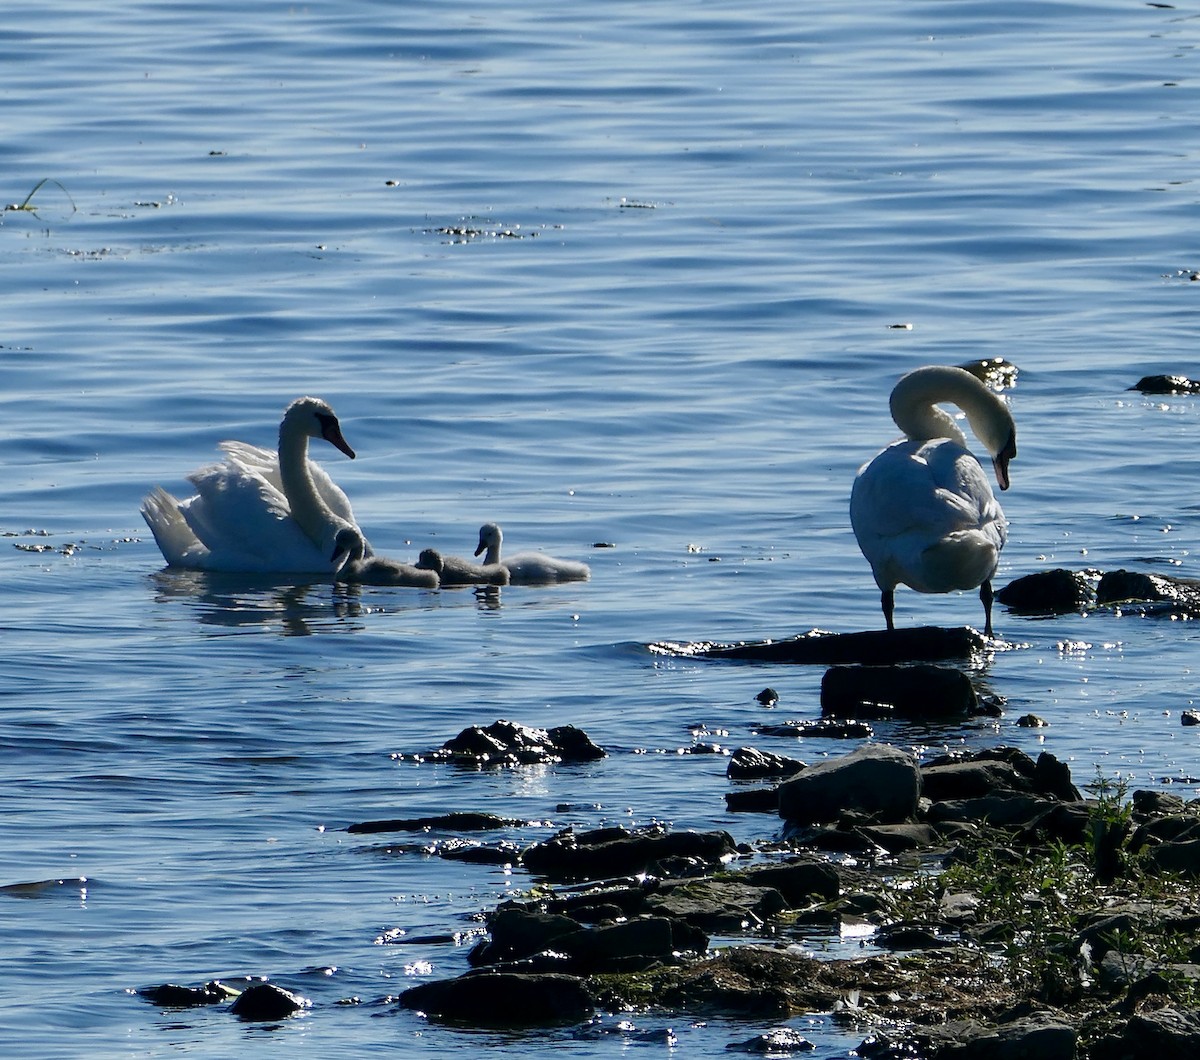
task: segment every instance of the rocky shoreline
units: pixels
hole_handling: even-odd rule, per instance
[[[1064,762],[1003,746],[919,762],[903,750],[869,741],[814,765],[747,745],[729,760],[728,810],[779,815],[779,840],[741,845],[727,832],[673,832],[665,828],[568,830],[527,846],[486,836],[527,824],[476,812],[358,822],[349,833],[417,832],[422,853],[486,864],[520,864],[536,882],[529,892],[486,913],[487,937],[471,950],[467,974],[414,986],[392,1001],[445,1024],[494,1029],[587,1024],[602,1013],[659,1012],[672,1018],[721,1016],[772,1022],[824,1012],[860,1038],[859,1057],[1016,1060],[1190,1060],[1200,1053],[1200,802],[1160,791],[1127,791],[1098,776],[1084,797]],[[883,634],[813,635],[759,645],[658,645],[655,649],[721,659],[820,662],[830,665],[821,688],[822,720],[806,723],[816,735],[861,739],[872,735],[869,718],[947,718],[994,712],[957,667],[933,662],[867,665]],[[572,725],[544,731],[499,721],[467,729],[438,748],[400,757],[479,769],[601,759],[606,752]],[[1200,588],[1159,576],[1121,577],[1097,601],[1091,576],[1051,571],[1013,590],[1033,610],[1103,606],[1139,598],[1155,613],[1192,608]],[[311,1002],[263,980],[233,986],[215,981],[196,987],[165,984],[136,991],[162,1009],[221,1004],[244,1020],[277,1020],[310,1008]],[[990,645],[973,631],[909,630],[904,642],[918,660],[956,659]],[[813,1047],[796,1031],[782,1027],[728,1048],[787,1056]],[[807,944],[815,932],[863,939],[861,956],[817,958]],[[430,844],[428,830],[465,834]],[[766,706],[776,698],[769,687],[756,697]]]
[[[781,769],[761,805],[782,818],[782,840],[755,847],[737,844],[729,833],[614,828],[563,832],[517,851],[509,844],[498,849],[540,881],[527,895],[501,904],[487,915],[488,938],[473,949],[467,974],[414,986],[397,1003],[448,1024],[495,1028],[582,1024],[600,1013],[656,1012],[779,1021],[798,1014],[827,1012],[863,1038],[856,1052],[863,1057],[981,1057],[985,1060],[1168,1060],[1196,1056],[1200,1041],[1200,802],[1158,792],[1125,793],[1105,785],[1084,799],[1061,761],[1004,747],[922,763],[888,745],[867,743],[838,758]],[[241,991],[216,982],[193,988],[166,984],[137,992],[161,1008],[227,1003],[243,1019],[276,1020],[308,1008],[310,1002],[270,983],[256,982]],[[872,953],[851,958],[817,958],[803,942],[814,931],[871,934]],[[729,1047],[783,1056],[812,1047],[801,1035],[784,1028]],[[438,818],[438,826],[483,833],[514,822],[471,812]],[[424,830],[430,821],[399,819],[350,826],[356,832]],[[498,722],[520,748],[553,745],[536,731]],[[759,760],[746,749],[730,761],[732,783],[745,783],[742,762]],[[496,753],[474,733],[467,738],[483,754]],[[566,746],[595,747],[573,733]]]

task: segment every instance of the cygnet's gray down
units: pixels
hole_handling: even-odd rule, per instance
[[[498,524],[491,522],[480,527],[478,547],[475,552],[476,557],[486,552],[484,559],[485,564],[498,564],[508,569],[510,582],[531,584],[589,580],[590,568],[582,562],[559,559],[540,552],[522,552],[510,558],[503,558],[501,552],[503,536]]]
[[[331,560],[336,563],[342,559],[342,563],[335,576],[336,580],[344,582],[386,586],[406,586],[426,588],[438,588],[440,584],[439,573],[434,569],[425,569],[377,555],[364,556],[365,542],[360,530],[353,527],[346,527],[337,533]]]
[[[425,549],[420,553],[417,563],[418,568],[437,572],[442,586],[474,584],[495,585],[505,585],[509,583],[509,571],[501,564],[492,564],[480,565],[457,556],[444,556],[435,549]]]

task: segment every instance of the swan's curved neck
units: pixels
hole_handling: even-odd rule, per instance
[[[287,497],[292,517],[315,545],[324,548],[333,514],[321,499],[311,476],[308,464],[308,436],[286,421],[281,425],[278,450],[280,473],[284,492]]]
[[[484,565],[493,565],[500,563],[500,556],[501,548],[499,540],[495,537],[491,537],[488,541],[487,547],[482,561]]]
[[[938,366],[932,366],[909,373],[897,383],[891,395],[890,408],[894,421],[910,440],[949,438],[966,448],[966,436],[950,414],[937,406],[940,401],[958,406],[965,413],[974,433],[986,444],[992,433],[984,428],[984,422],[997,415],[997,405],[1008,414],[1002,402],[971,374],[962,369]]]

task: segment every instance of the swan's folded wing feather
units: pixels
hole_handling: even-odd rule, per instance
[[[181,513],[197,537],[211,552],[210,569],[281,571],[332,571],[332,562],[304,533],[290,515],[286,497],[262,476],[250,473],[228,462],[195,471],[189,478],[197,490],[197,494],[179,505]]]
[[[225,453],[231,463],[248,473],[260,476],[282,493],[283,489],[277,451],[234,440],[219,442],[218,448]],[[320,497],[335,515],[349,523],[357,525],[348,497],[327,472],[309,456],[308,467],[315,487]]]

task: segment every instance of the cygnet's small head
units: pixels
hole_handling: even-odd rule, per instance
[[[444,568],[444,560],[440,553],[436,550],[428,548],[421,551],[415,566],[421,569],[436,571],[440,576]]]
[[[499,551],[502,541],[502,531],[498,524],[490,522],[480,527],[478,543],[474,555],[478,557],[490,548],[494,548]]]
[[[323,438],[353,460],[356,453],[344,439],[337,416],[327,402],[315,397],[301,397],[292,402],[286,410],[281,426],[281,437],[286,430],[296,430],[305,436],[313,438]]]
[[[344,562],[354,563],[359,562],[363,559],[365,551],[365,541],[361,532],[356,527],[345,527],[336,534],[334,541],[334,548],[330,558],[331,562],[339,565]]]

